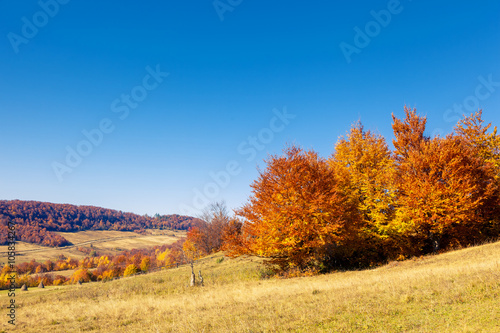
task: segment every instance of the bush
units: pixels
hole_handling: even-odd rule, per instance
[[[136,266],[133,264],[131,264],[127,266],[123,274],[124,278],[126,276],[134,275],[136,274],[138,270]]]

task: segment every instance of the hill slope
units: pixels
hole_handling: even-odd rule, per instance
[[[28,332],[43,331],[62,332],[71,331],[134,332],[194,332],[237,332],[286,331],[311,332],[322,331],[349,332],[500,332],[500,242],[438,255],[392,263],[372,270],[340,272],[314,277],[287,279],[260,279],[261,272],[256,258],[216,261],[222,257],[220,253],[196,264],[195,271],[201,269],[205,282],[205,287],[188,288],[190,267],[185,267],[104,283],[93,283],[80,286],[61,286],[16,293],[18,331]],[[1,292],[1,304],[7,304],[6,292]],[[0,328],[7,328],[6,321],[1,321]]]
[[[58,204],[42,202],[14,200],[10,201],[0,200],[0,245],[7,244],[8,220],[16,222],[16,232],[17,240],[48,246],[63,246],[69,243],[65,238],[54,233],[54,231],[69,232],[92,230],[136,231],[147,228],[162,229],[167,228],[181,230],[186,230],[200,221],[196,218],[178,215],[157,215],[153,217],[145,216],[92,206],[79,206],[67,204]]]

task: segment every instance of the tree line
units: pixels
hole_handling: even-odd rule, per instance
[[[8,221],[14,221],[16,226],[16,240],[47,246],[62,246],[69,245],[68,241],[53,231],[74,232],[88,230],[103,230],[134,231],[141,232],[148,228],[157,229],[167,229],[186,230],[200,222],[197,218],[178,215],[161,215],[157,214],[153,217],[124,212],[92,206],[81,206],[33,201],[9,200],[0,200],[0,245],[5,245],[7,241],[8,229]]]
[[[10,277],[13,271],[16,276],[16,285],[19,287],[25,284],[29,287],[36,287],[41,281],[45,285],[54,285],[73,284],[78,282],[107,281],[117,278],[160,269],[173,267],[177,263],[187,263],[189,259],[183,251],[184,238],[172,244],[140,249],[134,249],[122,252],[116,255],[99,254],[93,251],[92,255],[79,260],[61,255],[57,260],[47,260],[42,263],[34,260],[18,264],[12,270],[9,264],[5,265],[0,272],[0,289],[8,289],[10,284]],[[68,277],[57,273],[66,270],[74,270],[73,274]]]

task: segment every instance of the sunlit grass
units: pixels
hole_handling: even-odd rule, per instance
[[[434,256],[393,263],[371,270],[340,272],[314,277],[285,279],[262,279],[260,260],[255,258],[221,259],[222,253],[212,256],[195,266],[196,275],[201,268],[205,283],[204,287],[188,288],[190,268],[186,267],[103,283],[92,283],[81,286],[52,287],[41,290],[33,288],[26,292],[17,294],[16,301],[21,307],[17,309],[17,332],[68,332],[91,331],[114,332],[257,332],[284,331],[313,332],[317,331],[352,332],[500,332],[500,242]],[[9,329],[5,318],[0,324],[1,329]],[[1,292],[2,305],[7,301],[6,293]]]

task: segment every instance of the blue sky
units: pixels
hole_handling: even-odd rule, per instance
[[[500,3],[496,1],[465,2],[399,1],[312,2],[226,0],[208,1],[112,1],[108,2],[65,0],[20,1],[3,0],[0,6],[0,199],[33,200],[98,206],[143,214],[197,213],[207,202],[225,200],[231,209],[240,207],[251,193],[250,184],[258,177],[257,166],[265,167],[263,160],[269,154],[279,154],[287,142],[316,150],[326,158],[332,153],[335,142],[359,118],[367,128],[392,139],[391,112],[402,117],[404,104],[428,116],[428,134],[445,134],[451,131],[460,113],[482,108],[484,119],[496,125],[500,124]]]

